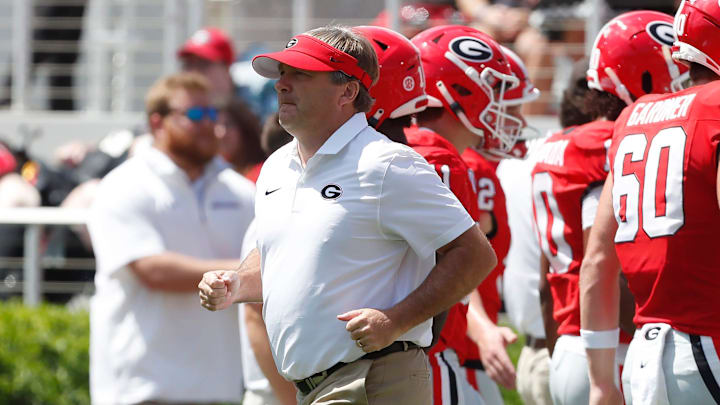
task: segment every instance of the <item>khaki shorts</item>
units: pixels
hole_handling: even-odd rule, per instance
[[[411,349],[404,352],[396,352],[374,360],[360,359],[341,368],[332,374],[307,395],[298,392],[298,403],[302,405],[339,404],[368,405],[398,405],[402,404],[423,405],[432,405],[432,389],[429,364],[425,353],[419,349]]]

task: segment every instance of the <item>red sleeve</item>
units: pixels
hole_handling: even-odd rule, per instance
[[[449,158],[437,159],[432,163],[440,177],[462,204],[475,221],[479,220],[479,212],[477,204],[477,198],[469,179],[467,167],[459,158]]]

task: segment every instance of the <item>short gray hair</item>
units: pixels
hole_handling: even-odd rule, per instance
[[[371,43],[362,35],[354,31],[350,27],[335,25],[330,25],[310,30],[307,34],[320,40],[339,50],[348,54],[357,59],[359,67],[363,69],[372,79],[372,84],[376,83],[379,76],[379,67],[377,56]],[[362,112],[368,112],[374,102],[367,89],[360,83],[360,89],[358,94],[353,103],[357,111]],[[335,84],[343,84],[353,80],[360,81],[340,71],[331,72],[331,81]]]

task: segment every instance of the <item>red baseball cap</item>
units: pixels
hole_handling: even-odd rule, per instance
[[[288,42],[284,50],[277,52],[258,55],[252,61],[252,67],[259,75],[272,79],[280,78],[279,65],[281,63],[301,70],[327,72],[340,71],[351,77],[358,79],[365,88],[369,89],[372,84],[372,77],[360,67],[356,58],[332,46],[321,40],[306,34],[302,34],[294,37]]]
[[[180,58],[192,55],[215,62],[222,62],[228,66],[232,64],[234,60],[234,53],[231,40],[222,30],[211,27],[207,27],[199,30],[192,35],[178,51],[178,57]]]
[[[11,151],[7,149],[4,145],[0,144],[0,176],[6,174],[15,170],[16,166],[16,161]]]

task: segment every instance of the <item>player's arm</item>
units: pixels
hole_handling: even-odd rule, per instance
[[[218,270],[205,273],[197,286],[202,306],[212,311],[225,309],[234,303],[249,302],[262,302],[262,284],[260,268],[261,258],[258,249],[253,249],[242,263],[238,270]]]
[[[538,288],[541,307],[541,312],[543,319],[544,328],[546,336],[546,346],[551,357],[554,350],[554,346],[558,338],[557,331],[557,324],[553,316],[554,308],[550,285],[547,278],[549,271],[550,265],[545,255],[541,252],[540,257],[540,276]]]
[[[516,341],[518,336],[509,328],[496,325],[488,316],[484,308],[479,290],[475,289],[470,295],[469,305],[467,314],[468,334],[472,340],[476,342],[480,351],[481,360],[489,377],[507,389],[515,389],[516,375],[515,369],[506,351],[506,346]]]
[[[205,260],[170,251],[141,258],[129,263],[129,267],[138,278],[142,284],[151,289],[164,291],[185,292],[194,291],[205,272],[215,269],[236,269],[241,262],[237,260]]]
[[[591,404],[622,403],[621,395],[614,383],[615,365],[615,354],[617,343],[617,332],[619,317],[619,273],[620,265],[614,248],[614,236],[617,228],[612,205],[612,175],[609,175],[602,192],[595,221],[590,234],[580,273],[581,328],[591,334],[585,340],[594,340],[592,346],[597,348],[586,348],[591,386]]]
[[[249,342],[254,355],[259,367],[269,382],[275,396],[283,405],[292,405],[296,404],[296,388],[292,383],[284,379],[279,373],[273,360],[268,336],[265,324],[262,315],[262,304],[258,303],[256,304],[246,304],[244,308],[244,319]]]

